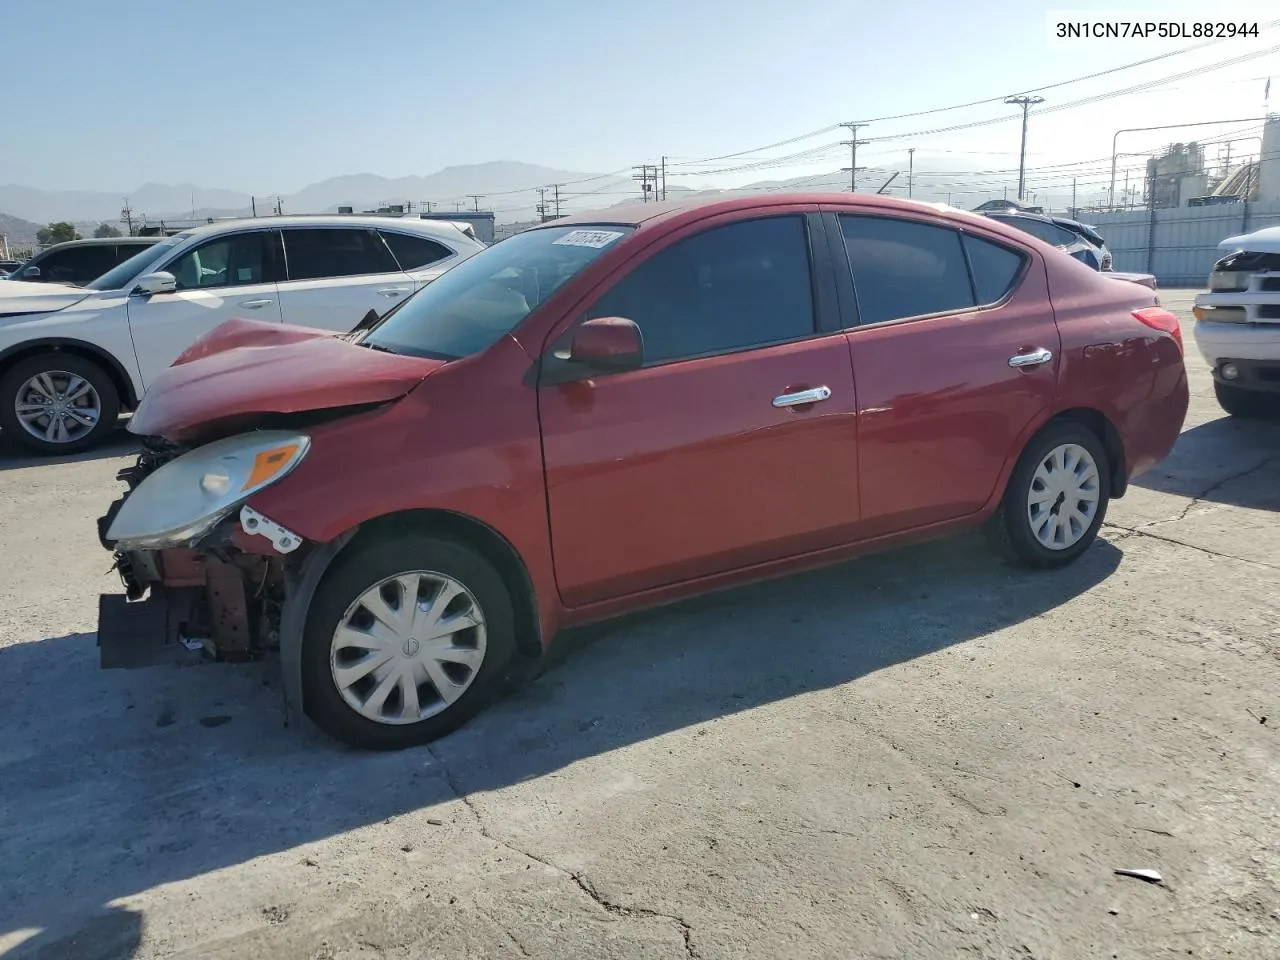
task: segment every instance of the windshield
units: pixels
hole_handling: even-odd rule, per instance
[[[163,257],[172,251],[174,247],[189,238],[193,234],[183,233],[164,239],[144,249],[85,286],[89,289],[99,291],[110,291],[123,289],[137,277],[146,272]]]
[[[520,233],[480,252],[447,271],[397,308],[358,342],[397,353],[441,359],[456,359],[483,351],[512,330],[565,283],[623,237],[634,231],[634,227],[609,225],[597,227],[552,227]]]

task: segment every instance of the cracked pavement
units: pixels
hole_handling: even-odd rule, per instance
[[[1280,425],[1229,422],[1216,406],[1207,372],[1192,351],[1193,406],[1177,449],[1113,505],[1101,541],[1070,571],[1034,575],[998,565],[974,537],[924,546],[709,598],[574,635],[543,676],[432,748],[382,756],[350,752],[308,731],[283,730],[277,672],[269,665],[99,672],[93,638],[97,592],[116,589],[92,522],[112,497],[123,448],[62,465],[30,465],[0,442],[0,530],[10,561],[0,575],[0,730],[0,956],[25,960],[537,958],[1070,958],[1275,957],[1280,928],[1280,763],[1280,571]],[[1116,868],[1155,868],[1165,877],[1159,886],[1113,875]],[[1190,294],[1162,293],[1188,322]]]

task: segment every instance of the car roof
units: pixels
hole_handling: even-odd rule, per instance
[[[447,221],[412,219],[388,216],[339,214],[327,215],[303,215],[234,218],[180,230],[181,235],[205,237],[249,227],[271,228],[292,227],[334,228],[343,227],[372,227],[412,232],[432,239],[457,241],[459,237],[470,240],[457,226]]]
[[[992,218],[946,205],[873,194],[798,193],[724,194],[648,203],[636,202],[574,214],[537,225],[532,230],[581,225],[613,225],[640,228],[674,220],[690,220],[713,215],[791,205],[818,205],[856,209],[864,213],[913,213],[945,218],[957,223],[982,226],[1021,242],[1026,234],[1000,225],[992,226]]]
[[[72,247],[123,244],[150,245],[161,239],[161,237],[111,237],[107,238],[85,238],[69,241],[65,241],[51,245],[40,252],[41,254]]]

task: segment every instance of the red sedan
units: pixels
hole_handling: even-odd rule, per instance
[[[365,329],[346,335],[253,321],[231,321],[191,348],[147,393],[130,424],[147,449],[121,476],[131,489],[99,522],[102,541],[115,554],[127,593],[102,597],[99,636],[104,667],[189,657],[250,658],[279,646],[289,702],[333,736],[360,747],[393,748],[430,741],[456,727],[485,703],[517,656],[537,657],[561,628],[902,543],[986,524],[997,545],[1028,566],[1053,569],[1072,562],[1093,543],[1111,500],[1173,447],[1189,404],[1180,329],[1149,288],[1100,274],[1025,233],[949,208],[871,196],[818,194],[640,205],[554,221],[501,242],[448,272]]]

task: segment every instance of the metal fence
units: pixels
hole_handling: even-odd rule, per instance
[[[1162,287],[1204,287],[1213,264],[1221,255],[1217,248],[1218,243],[1229,237],[1280,224],[1280,201],[1261,202],[1088,214],[1082,212],[1082,218],[1098,228],[1114,257],[1114,268],[1118,271],[1153,273]]]

